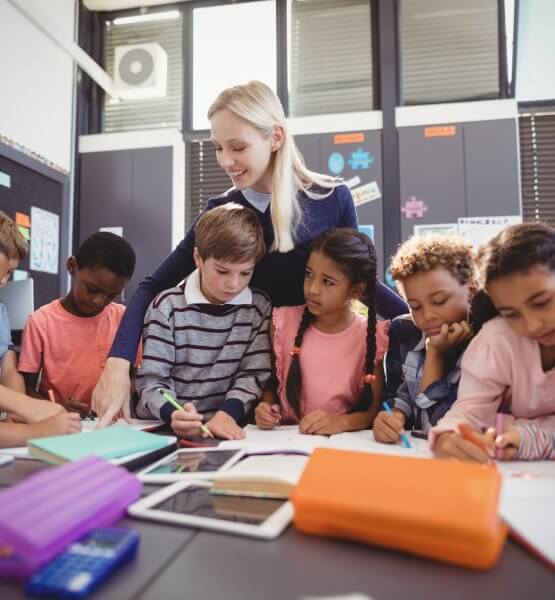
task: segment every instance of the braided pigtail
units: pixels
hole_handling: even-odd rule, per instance
[[[376,257],[374,247],[368,238],[362,234],[358,234],[362,237],[364,237],[368,248],[368,266],[367,270],[368,280],[366,290],[362,299],[368,308],[365,366],[363,381],[363,386],[358,398],[352,410],[355,411],[360,411],[372,409],[374,416],[379,408],[379,398],[373,399],[372,384],[375,379],[374,370],[377,347],[376,338],[377,323],[376,310],[376,294],[377,286],[376,263]]]
[[[301,414],[300,399],[302,387],[302,377],[300,361],[300,351],[305,332],[313,320],[313,316],[307,308],[305,308],[302,316],[297,334],[294,341],[294,346],[291,352],[292,358],[287,376],[286,385],[286,394],[288,402],[294,412],[299,419]]]

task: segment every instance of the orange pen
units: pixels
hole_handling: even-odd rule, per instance
[[[460,423],[458,426],[458,429],[463,438],[476,446],[481,449],[484,453],[488,454],[487,449],[485,444],[479,436],[473,431],[472,431],[468,425],[464,423]]]

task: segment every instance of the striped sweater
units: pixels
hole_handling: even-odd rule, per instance
[[[137,412],[143,418],[160,418],[169,423],[174,409],[157,391],[161,388],[169,389],[180,404],[192,401],[198,412],[210,419],[217,410],[223,410],[237,421],[243,417],[251,405],[260,398],[271,371],[270,343],[268,333],[271,305],[264,292],[252,289],[252,303],[218,305],[200,302],[188,304],[186,296],[187,281],[179,286],[162,292],[152,302],[146,314],[143,332],[143,359],[137,377],[137,390],[140,396]]]
[[[521,441],[515,457],[516,460],[555,460],[555,432],[539,428],[532,425],[516,425],[521,435]]]

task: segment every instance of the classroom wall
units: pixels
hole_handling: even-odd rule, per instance
[[[59,28],[63,34],[74,40],[74,23],[78,0],[1,0],[0,5],[0,134],[29,149],[69,172],[71,164],[72,142],[73,67],[72,59],[22,15],[10,2],[22,2],[33,11],[43,14]]]

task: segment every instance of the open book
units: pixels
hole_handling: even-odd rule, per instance
[[[308,460],[308,456],[298,456],[277,454],[266,456],[252,456],[248,457],[221,474],[215,480],[211,490],[213,494],[218,494],[240,496],[250,496],[264,498],[278,498],[287,499],[300,478]]]
[[[346,432],[330,436],[305,434],[299,433],[298,425],[281,426],[271,430],[261,430],[255,425],[247,425],[244,429],[246,436],[243,440],[226,441],[220,444],[220,448],[244,448],[248,454],[252,454],[275,451],[295,451],[311,454],[315,448],[324,447],[330,447],[338,449],[353,450],[383,454],[388,454],[415,457],[432,457],[426,440],[410,437],[412,448],[405,448],[400,444],[383,444],[374,441],[372,430],[365,430],[354,432]]]

